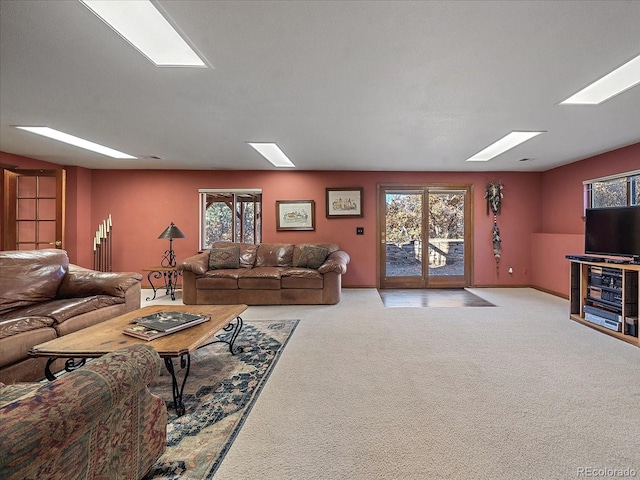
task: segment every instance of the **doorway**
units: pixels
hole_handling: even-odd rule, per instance
[[[472,269],[471,261],[473,248],[471,215],[472,207],[472,185],[438,184],[418,185],[378,185],[378,238],[380,239],[378,253],[379,285],[381,289],[432,288],[462,288],[471,285]]]
[[[4,216],[5,222],[3,231],[4,237],[3,246],[4,250],[25,250],[51,248],[64,249],[64,238],[65,170],[13,170],[3,169],[4,193]]]

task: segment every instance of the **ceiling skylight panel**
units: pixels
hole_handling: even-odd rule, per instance
[[[205,63],[186,41],[152,3],[147,0],[79,0],[89,9],[157,66],[206,67]]]
[[[465,161],[488,161],[532,138],[546,132],[540,131],[512,131],[504,137],[495,142]]]
[[[293,163],[275,143],[256,143],[246,142],[276,167],[285,168],[296,168]]]
[[[81,148],[114,158],[119,159],[136,159],[136,157],[84,139],[48,127],[38,126],[16,126],[16,128],[46,137]]]
[[[593,105],[601,103],[639,84],[640,84],[640,54],[620,67],[596,81],[560,103],[561,105],[574,104]]]

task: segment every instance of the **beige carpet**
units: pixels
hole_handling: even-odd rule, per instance
[[[222,480],[293,479],[571,479],[626,471],[640,477],[640,349],[568,320],[568,301],[530,289],[471,289],[475,294],[494,304],[496,308],[417,308],[385,309],[375,289],[345,289],[342,302],[336,306],[249,307],[244,319],[300,318],[300,323],[254,407],[214,478]]]

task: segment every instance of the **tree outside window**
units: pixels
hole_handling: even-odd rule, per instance
[[[618,177],[591,181],[586,184],[588,195],[588,208],[603,208],[640,205],[640,175],[636,174],[630,175],[622,175]]]
[[[261,190],[240,191],[200,190],[200,197],[202,217],[201,244],[202,249],[210,248],[215,241],[225,241],[257,244],[262,242],[261,231]]]

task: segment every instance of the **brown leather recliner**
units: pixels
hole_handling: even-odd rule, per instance
[[[44,377],[44,367],[47,359],[29,357],[28,352],[34,346],[139,308],[141,297],[141,275],[137,273],[98,272],[70,264],[65,250],[45,249],[44,250],[0,251],[0,382],[7,384],[19,381],[34,381]],[[60,367],[64,361],[59,361],[53,368]]]

